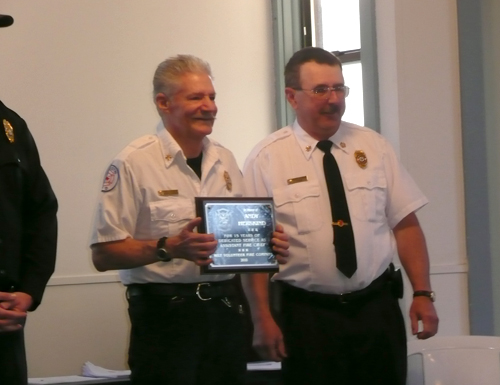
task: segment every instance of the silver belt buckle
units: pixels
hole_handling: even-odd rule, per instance
[[[196,294],[199,299],[203,301],[207,301],[212,299],[211,297],[207,298],[202,297],[200,291],[201,287],[205,285],[210,286],[210,283],[205,282],[203,283],[199,283],[196,290]]]

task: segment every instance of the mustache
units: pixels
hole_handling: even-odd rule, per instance
[[[216,119],[216,115],[212,113],[204,113],[199,115],[193,116],[194,119],[202,119],[207,120],[207,119],[211,120],[215,120]]]
[[[340,113],[340,108],[338,105],[334,104],[327,106],[321,110],[321,113],[330,114],[336,113]]]

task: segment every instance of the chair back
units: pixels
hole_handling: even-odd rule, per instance
[[[486,336],[453,336],[451,337],[434,337],[427,340],[413,340],[408,342],[408,372],[407,385],[500,385],[500,337]]]

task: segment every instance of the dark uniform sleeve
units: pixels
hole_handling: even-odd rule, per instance
[[[25,292],[33,298],[33,305],[30,310],[35,310],[40,303],[47,283],[54,270],[55,266],[57,239],[57,220],[56,215],[58,207],[57,201],[46,175],[41,166],[39,156],[35,142],[24,120],[1,104],[0,113],[2,120],[7,120],[13,128],[14,140],[11,144],[7,139],[7,135],[1,139],[0,151],[6,151],[0,156],[4,159],[0,162],[0,209],[10,215],[0,214],[0,238],[2,242],[0,249],[0,279],[12,286],[11,290]]]

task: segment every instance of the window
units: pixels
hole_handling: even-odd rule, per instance
[[[379,115],[375,23],[375,3],[370,0],[273,0],[273,14],[275,41],[277,108],[278,123],[279,127],[292,123],[294,117],[293,113],[287,105],[283,95],[284,83],[282,79],[284,66],[293,53],[303,47],[310,46],[317,46],[336,53],[343,63],[343,70],[345,82],[351,89],[347,102],[347,107],[343,120],[362,125],[366,125],[376,130],[379,130]]]
[[[312,27],[311,36],[312,45],[321,47],[336,54],[342,60],[345,83],[351,90],[346,102],[347,107],[343,120],[364,126],[363,83],[362,66],[360,58],[361,45],[360,28],[360,18],[359,1],[351,0],[311,0],[311,23]]]

